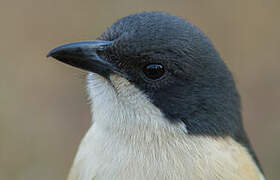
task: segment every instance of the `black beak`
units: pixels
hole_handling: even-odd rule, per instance
[[[107,76],[110,72],[120,72],[115,67],[104,58],[102,58],[98,55],[114,42],[110,41],[85,41],[83,42],[79,42],[62,45],[55,48],[50,51],[47,55],[47,57],[52,57],[60,61],[75,67],[92,72],[97,73],[103,76]]]

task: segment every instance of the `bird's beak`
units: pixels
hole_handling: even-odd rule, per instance
[[[55,48],[50,51],[47,55],[47,57],[52,57],[60,61],[75,67],[92,72],[97,73],[103,76],[105,76],[109,74],[107,73],[114,72],[118,72],[118,70],[110,63],[104,58],[102,58],[98,55],[114,42],[110,41],[85,41],[83,42],[79,42],[62,45]]]

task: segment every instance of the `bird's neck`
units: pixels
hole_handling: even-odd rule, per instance
[[[148,134],[161,133],[165,134],[170,133],[174,133],[174,131],[181,131],[185,134],[185,126],[179,123],[175,124],[170,123],[159,109],[151,103],[145,95],[126,80],[117,76],[112,76],[110,82],[107,80],[95,74],[90,74],[88,77],[88,90],[92,105],[92,118],[94,125],[108,132],[109,131],[114,134],[120,134],[122,133],[128,136],[134,135],[145,136]]]

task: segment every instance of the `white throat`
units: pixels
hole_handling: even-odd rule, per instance
[[[163,128],[166,130],[172,130],[176,129],[185,132],[185,127],[182,125],[174,125],[168,122],[160,110],[150,102],[148,98],[143,93],[127,80],[117,75],[110,75],[110,82],[104,78],[91,72],[88,76],[88,91],[92,106],[91,105],[93,123],[104,128],[110,128],[114,130],[131,131],[135,134],[138,130],[140,131],[150,129],[157,131],[161,128]]]

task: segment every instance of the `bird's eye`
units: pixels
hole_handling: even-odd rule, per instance
[[[148,78],[152,80],[157,80],[161,78],[165,73],[164,67],[160,64],[149,64],[145,66],[144,65],[143,71],[144,75]]]

